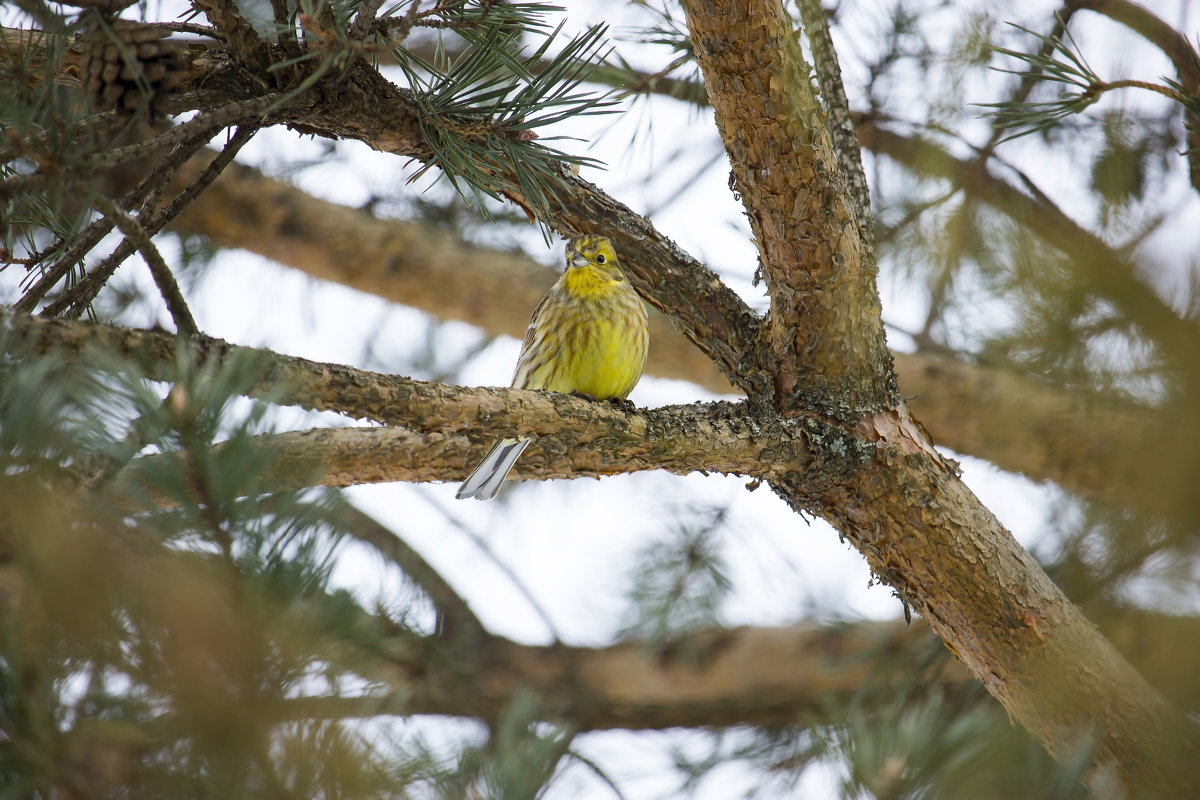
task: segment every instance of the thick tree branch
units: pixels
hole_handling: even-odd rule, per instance
[[[400,377],[363,374],[409,399],[392,413],[409,427],[363,428],[323,428],[258,436],[255,445],[271,463],[257,475],[256,492],[274,493],[317,486],[340,487],[372,483],[462,480],[499,436],[516,432],[536,436],[512,474],[520,478],[552,479],[622,474],[657,469],[683,474],[698,472],[733,474],[769,479],[809,468],[814,458],[803,427],[774,424],[748,416],[748,405],[723,403],[674,406],[629,413],[574,397],[512,389],[463,389],[450,391]],[[162,456],[147,456],[131,463],[131,468],[151,475]],[[485,437],[473,445],[467,433]]]
[[[474,247],[428,225],[376,218],[370,212],[323,201],[248,167],[233,165],[180,216],[175,228],[208,237],[216,246],[243,248],[325,280],[330,280],[447,318],[470,322],[493,334],[522,335],[529,314],[553,279],[553,271],[519,254]],[[1068,490],[1097,501],[1130,505],[1151,514],[1160,512],[1161,484],[1130,454],[1156,450],[1144,444],[1180,435],[1177,420],[1165,425],[1152,411],[1078,389],[1069,390],[1010,371],[929,354],[894,354],[901,389],[937,443],[1038,480],[1051,480]],[[652,316],[649,374],[692,381],[715,391],[731,389],[706,357],[658,314]],[[179,184],[191,183],[211,153],[178,171]]]
[[[915,666],[929,646],[919,629],[901,630],[891,624],[860,623],[841,627],[802,625],[786,628],[745,628],[703,631],[685,641],[652,648],[639,641],[592,649],[560,645],[536,647],[493,638],[473,657],[465,685],[439,685],[440,695],[422,690],[422,664],[413,664],[418,682],[394,681],[393,688],[407,693],[406,713],[435,713],[480,716],[499,713],[518,689],[532,688],[550,711],[579,730],[642,729],[749,724],[770,726],[808,722],[837,699],[887,697],[912,680],[915,672],[889,668],[888,659]],[[946,688],[961,687],[966,673],[949,660],[925,675],[929,682]]]
[[[705,13],[698,2],[685,4],[692,42],[732,167],[734,181],[745,206],[773,303],[763,331],[770,358],[774,404],[786,414],[801,408],[819,409],[836,419],[849,419],[887,405],[895,395],[894,377],[881,326],[874,257],[851,202],[812,82],[789,18],[779,2],[761,2],[727,9],[732,16]]]
[[[492,635],[474,639],[470,651],[454,650],[460,656],[453,670],[432,669],[426,649],[402,645],[400,653],[381,663],[378,653],[350,653],[350,664],[391,689],[389,693],[344,697],[313,697],[287,701],[275,710],[274,720],[367,718],[382,715],[440,715],[493,719],[502,714],[515,693],[532,690],[556,720],[579,730],[660,730],[674,727],[799,726],[826,722],[826,709],[853,703],[862,710],[893,701],[898,691],[960,692],[971,679],[958,662],[928,658],[934,642],[925,624],[859,622],[832,626],[805,624],[776,628],[709,629],[656,647],[640,640],[595,648],[559,644],[548,646],[525,645]],[[1196,638],[1196,619],[1131,613],[1106,631],[1119,640],[1131,638],[1151,644],[1153,649],[1138,661],[1149,671],[1168,663],[1176,668],[1172,677],[1182,702],[1192,708],[1197,698],[1196,685],[1182,671],[1197,666],[1197,658],[1181,658],[1177,651],[1154,663],[1152,655],[1163,656],[1162,642]]]
[[[787,627],[700,630],[683,640],[652,644],[638,640],[597,648],[562,645],[529,646],[491,635],[472,636],[470,649],[457,648],[444,630],[425,637],[410,631],[389,634],[387,622],[364,614],[350,640],[330,640],[330,630],[312,631],[299,643],[293,615],[266,614],[252,621],[229,611],[230,575],[206,556],[169,550],[156,541],[135,538],[119,523],[104,528],[112,535],[97,535],[97,516],[85,505],[58,494],[51,503],[46,486],[22,486],[11,481],[2,488],[11,526],[0,529],[0,550],[11,555],[13,536],[26,537],[17,544],[74,556],[53,562],[79,584],[80,592],[57,598],[61,612],[92,619],[91,609],[109,609],[131,598],[173,633],[163,667],[194,675],[193,655],[236,652],[245,632],[263,636],[262,624],[280,624],[293,646],[312,648],[392,690],[391,695],[341,700],[321,698],[310,703],[284,703],[260,710],[276,721],[276,713],[291,713],[293,718],[426,714],[494,718],[517,691],[535,690],[558,719],[578,729],[659,729],[679,726],[804,724],[823,719],[822,709],[851,702],[892,701],[896,691],[920,687],[957,691],[970,678],[954,661],[930,659],[932,641],[924,623],[866,622],[827,626],[806,623]],[[1200,650],[1179,650],[1178,642],[1196,640],[1198,619],[1130,612],[1106,618],[1106,632],[1184,708],[1198,707],[1200,688],[1194,679]],[[0,559],[0,617],[19,620],[37,593],[28,589],[20,560]],[[452,670],[432,655],[447,648],[455,662]],[[426,578],[417,580],[445,598],[453,590],[436,588]],[[295,603],[320,603],[321,596],[295,599]]]
[[[745,628],[703,631],[683,642],[649,648],[645,642],[629,642],[595,649],[558,645],[538,648],[492,637],[475,652],[462,685],[439,685],[440,696],[424,688],[420,662],[404,663],[400,667],[417,681],[391,680],[402,702],[392,713],[435,713],[480,716],[486,710],[499,711],[516,690],[530,687],[567,721],[582,730],[615,728],[658,729],[670,727],[804,724],[830,706],[838,707],[856,696],[868,706],[874,697],[889,698],[902,686],[961,690],[968,673],[952,660],[921,667],[929,659],[929,630],[922,622],[907,628],[900,623],[861,622],[838,626],[797,625],[783,628]],[[1196,639],[1196,619],[1130,613],[1105,628],[1116,640],[1131,645],[1126,651],[1145,671],[1163,676],[1161,686],[1186,707],[1194,708],[1200,696],[1187,671],[1200,663],[1200,657],[1182,657],[1177,648],[1163,652],[1167,642]],[[368,705],[362,713],[377,713]]]
[[[817,434],[830,449],[826,456],[837,459],[838,433],[818,423],[757,418],[746,404],[710,403],[626,413],[607,403],[595,403],[567,395],[503,388],[466,388],[423,382],[232,345],[199,335],[187,341],[202,361],[241,359],[255,364],[255,379],[247,394],[312,410],[326,410],[394,425],[390,428],[332,428],[262,437],[261,446],[275,454],[275,470],[261,476],[261,491],[278,491],[317,485],[342,486],[368,482],[441,480],[465,475],[496,436],[515,433],[537,437],[515,474],[543,478],[612,474],[662,468],[682,474],[703,470],[781,478],[809,470],[816,456],[807,441]],[[61,354],[86,356],[89,350],[119,354],[144,368],[147,377],[169,381],[179,355],[179,341],[172,336],[105,325],[36,318],[0,309],[0,325],[10,332],[9,348],[30,347]]]
[[[1171,515],[1164,502],[1177,495],[1179,460],[1162,456],[1175,450],[1179,442],[1200,441],[1200,432],[1191,420],[1167,419],[1151,410],[1083,390],[1068,390],[1014,372],[929,354],[894,354],[901,385],[917,418],[928,428],[934,441],[959,453],[985,458],[1003,469],[1019,472],[1034,480],[1048,480],[1101,504],[1128,506],[1152,519]]]
[[[1193,436],[1189,430],[1163,425],[1150,411],[1060,389],[1005,371],[934,356],[897,354],[903,388],[939,443],[958,451],[986,456],[1002,467],[1058,482],[1098,501],[1112,501],[1115,486],[1119,500],[1150,512],[1161,512],[1163,477],[1129,454],[1142,450],[1161,451],[1153,444]],[[205,358],[254,358],[265,376],[252,395],[276,397],[278,402],[404,425],[430,414],[429,404],[441,404],[461,417],[424,428],[426,435],[382,432],[340,434],[343,466],[323,479],[328,486],[387,480],[435,480],[457,475],[479,453],[464,439],[454,437],[476,434],[479,440],[520,426],[525,414],[539,415],[541,429],[552,430],[557,419],[604,432],[605,438],[624,436],[620,414],[570,398],[527,406],[518,400],[528,393],[447,387],[403,401],[393,385],[433,386],[419,382],[235,346],[201,336],[194,341]],[[166,334],[78,322],[50,321],[0,309],[0,325],[15,335],[12,343],[37,340],[41,349],[79,355],[89,347],[120,353],[150,366],[151,376],[169,377],[178,341]],[[530,478],[545,469],[557,468],[556,478],[579,474],[613,474],[620,470],[615,462],[554,464],[535,446],[519,474]],[[291,434],[291,445],[280,452],[298,456],[305,441],[314,442],[322,434]],[[442,459],[416,458],[421,447],[434,446],[426,434],[450,435],[436,443]],[[362,447],[383,451],[379,457],[348,447],[349,438],[360,434]],[[690,463],[703,470],[704,463],[686,454],[673,465],[676,472]],[[628,455],[648,456],[635,441]],[[645,460],[636,469],[656,468]],[[467,406],[487,402],[468,412]]]
[[[817,513],[829,521],[866,557],[874,572],[898,591],[1021,725],[1040,738],[1052,755],[1066,759],[1089,737],[1095,737],[1092,782],[1114,771],[1124,786],[1168,796],[1187,796],[1190,781],[1182,755],[1192,744],[1186,725],[1083,616],[960,480],[954,465],[942,459],[903,404],[863,416],[854,430],[859,443],[873,446],[863,462],[845,473],[822,468],[772,485],[796,510]],[[858,339],[796,349],[797,361],[780,360],[783,375],[801,364],[819,374],[831,368],[875,370],[874,383],[891,375],[889,359],[870,359],[883,335],[873,285],[857,292],[845,290],[874,278],[852,251],[867,248],[846,227],[852,213],[830,214],[821,209],[843,208],[847,202],[836,182],[822,119],[813,111],[803,64],[779,0],[693,2],[686,3],[689,27],[713,105],[772,285],[773,314],[803,308],[823,322],[822,337]],[[861,385],[831,381],[826,388],[849,408],[859,407]],[[832,288],[841,301],[837,315],[812,307],[809,294]],[[786,287],[803,298],[782,308],[778,281],[798,280]],[[787,217],[793,206],[807,225]],[[815,252],[825,255],[824,263],[811,263]]]
[[[1018,723],[1038,737],[1054,757],[1067,758],[1090,736],[1096,736],[1092,780],[1114,769],[1125,785],[1154,787],[1152,795],[1186,798],[1189,779],[1186,755],[1194,746],[1193,731],[1112,647],[960,480],[953,467],[932,453],[926,436],[902,410],[863,421],[862,434],[877,434],[874,460],[838,486],[824,487],[818,503],[805,499],[813,484],[787,484],[781,488],[796,509],[816,510],[854,544],[871,566],[923,618]]]

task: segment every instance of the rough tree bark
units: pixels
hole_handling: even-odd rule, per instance
[[[466,321],[492,334],[523,335],[527,314],[553,282],[554,272],[524,256],[474,246],[424,224],[376,218],[369,210],[346,207],[313,196],[248,166],[232,165],[179,216],[174,228],[182,234],[204,236],[218,248],[241,248],[325,280],[333,281],[448,319]],[[1193,440],[1195,435],[1180,429],[1184,420],[1163,420],[1152,410],[1080,389],[1067,389],[1001,368],[989,367],[940,354],[892,353],[901,391],[936,443],[963,454],[979,457],[1036,481],[1048,480],[1094,501],[1131,506],[1151,516],[1161,512],[1162,479],[1128,454],[1163,447],[1168,441]],[[679,334],[661,313],[651,316],[651,351],[646,374],[690,381],[716,392],[731,392],[731,386],[704,354]],[[208,151],[176,172],[172,182],[181,189],[196,178],[214,154]]]
[[[877,574],[898,590],[1018,722],[1042,739],[1051,753],[1066,758],[1089,734],[1097,737],[1092,782],[1117,773],[1126,789],[1183,792],[1166,705],[1071,603],[961,482],[953,465],[942,459],[890,389],[891,364],[881,346],[883,335],[864,243],[846,207],[845,191],[792,26],[779,1],[685,3],[693,44],[759,248],[772,299],[768,339],[781,363],[770,379],[780,413],[859,412],[851,458],[816,458],[815,466],[774,486],[797,509],[819,512],[861,551]],[[810,402],[825,391],[834,397]]]
[[[731,468],[764,478],[796,511],[821,514],[861,551],[876,574],[898,592],[1019,723],[1041,739],[1052,754],[1067,758],[1083,743],[1094,742],[1092,782],[1115,779],[1131,794],[1188,796],[1176,720],[1161,699],[1065,597],[959,479],[955,465],[940,456],[899,397],[881,326],[871,250],[855,220],[791,24],[778,0],[702,3],[686,3],[693,43],[759,249],[772,306],[766,318],[759,319],[709,270],[683,253],[639,216],[578,178],[565,177],[567,190],[550,224],[561,233],[604,232],[613,236],[638,290],[673,321],[748,399],[738,407],[710,410],[713,420],[734,420],[728,435],[751,442],[762,430],[778,444]],[[431,157],[409,97],[363,64],[347,69],[335,92],[301,93],[273,113],[271,120],[327,137],[358,139],[379,150],[427,161]],[[533,393],[478,391],[473,405],[454,409],[438,391],[408,384],[403,427],[423,434],[471,428],[480,442],[516,425],[538,432],[542,449],[603,434],[603,415],[571,418],[573,400],[534,400]],[[232,57],[207,49],[193,61],[195,85],[204,90],[178,102],[212,104],[259,94],[253,77],[258,41]],[[454,478],[483,445],[468,447],[461,437],[437,477]],[[1175,343],[1194,340],[1194,330],[1167,320],[1150,333]],[[681,415],[663,425],[664,447],[700,423]],[[213,23],[227,26],[233,45],[249,36],[238,21],[214,13]],[[325,396],[339,379],[356,377],[333,365],[325,365],[327,382],[313,393]],[[645,424],[612,411],[614,430]],[[377,389],[347,381],[344,389],[368,396]],[[528,463],[553,475],[552,458]],[[1156,299],[1130,295],[1125,302],[1150,303]],[[598,473],[602,458],[581,467]],[[648,457],[642,468],[660,466]]]
[[[498,709],[518,686],[534,688],[581,729],[616,727],[651,728],[685,725],[784,724],[833,696],[863,691],[864,651],[880,650],[899,681],[920,671],[943,688],[959,686],[969,675],[954,665],[929,674],[924,625],[859,623],[838,628],[798,625],[789,628],[702,632],[688,645],[686,657],[677,658],[670,643],[649,651],[642,642],[597,649],[525,646],[481,632],[467,670],[453,686],[425,673],[418,651],[407,660],[380,665],[368,654],[355,654],[353,668],[384,678],[398,694],[389,698],[354,698],[322,704],[326,714],[408,713],[477,714],[482,675],[493,673],[486,706]],[[281,455],[262,477],[261,489],[267,492],[318,484],[360,484],[378,480],[432,481],[450,471],[466,472],[477,455],[465,435],[488,423],[536,426],[550,449],[570,454],[582,449],[566,446],[580,430],[604,436],[603,464],[592,454],[581,454],[578,475],[628,470],[627,450],[655,444],[634,436],[623,449],[608,449],[628,426],[624,415],[567,397],[527,401],[529,393],[501,391],[515,399],[499,404],[493,390],[441,386],[232,345],[202,337],[188,343],[206,363],[242,359],[256,365],[248,394],[303,408],[336,411],[346,416],[394,422],[394,427],[351,428],[279,434],[265,441]],[[86,359],[91,353],[122,354],[149,376],[168,379],[179,358],[179,340],[168,334],[62,320],[42,320],[0,309],[0,323],[11,351],[51,352],[70,359]],[[1103,616],[1104,632],[1152,681],[1188,706],[1195,703],[1200,653],[1177,653],[1176,642],[1195,638],[1197,619],[1128,612]],[[662,419],[684,424],[693,438],[708,427],[711,441],[690,448],[691,465],[714,465],[709,449],[728,446],[729,437],[711,428],[733,422],[707,419],[696,407],[682,414],[664,409]],[[353,532],[430,588],[412,563],[393,553],[404,544],[380,526],[354,526]],[[779,436],[760,431],[754,434],[773,448],[768,456],[780,460]],[[448,586],[441,589],[438,605],[464,604]],[[673,468],[659,450],[661,460],[640,459],[640,468]],[[522,472],[525,477],[544,477],[541,463]],[[420,419],[425,433],[397,427]],[[493,667],[503,661],[505,680],[496,680]],[[558,477],[571,477],[578,473],[559,464]],[[341,441],[331,447],[322,444],[323,437]],[[341,460],[332,470],[322,465]]]

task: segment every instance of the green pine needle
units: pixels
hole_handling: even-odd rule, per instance
[[[1082,112],[1097,101],[1103,92],[1105,84],[1083,58],[1075,41],[1063,24],[1066,40],[1061,37],[1041,34],[1019,25],[1008,23],[1013,27],[1036,38],[1041,45],[1035,54],[999,47],[990,48],[997,54],[1015,59],[1028,67],[1024,70],[997,69],[996,71],[1031,79],[1064,84],[1064,90],[1053,100],[1033,102],[1026,101],[985,104],[978,104],[982,107],[994,109],[984,115],[993,118],[1001,128],[1012,132],[1002,141],[1006,141],[1054,127],[1062,119]]]
[[[608,112],[616,99],[579,89],[606,55],[606,26],[597,25],[568,40],[547,63],[547,54],[562,38],[562,24],[548,31],[547,13],[554,7],[519,3],[494,16],[472,17],[473,27],[455,30],[471,47],[447,65],[441,55],[427,62],[397,44],[393,52],[409,86],[425,140],[432,150],[432,158],[413,178],[419,178],[434,165],[463,198],[474,200],[485,215],[489,213],[483,199],[518,194],[525,198],[538,218],[546,221],[564,184],[561,163],[600,166],[596,159],[573,155],[548,144],[558,138],[538,139],[536,130],[571,118]],[[532,35],[541,39],[536,47],[528,48],[521,42]],[[460,18],[471,10],[459,9]]]

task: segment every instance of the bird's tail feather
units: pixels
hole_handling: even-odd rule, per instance
[[[456,495],[456,499],[473,498],[481,500],[492,499],[498,492],[503,482],[517,460],[532,440],[528,438],[506,438],[497,442],[480,463],[470,474],[461,485]]]

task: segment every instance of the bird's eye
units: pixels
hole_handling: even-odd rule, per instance
[[[604,254],[599,254],[595,257],[596,263],[601,264],[606,263],[606,258]]]

